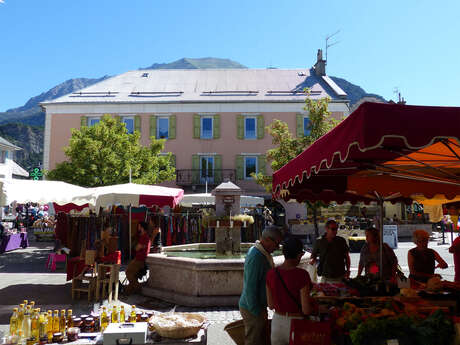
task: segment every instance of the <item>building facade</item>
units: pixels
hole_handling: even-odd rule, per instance
[[[141,133],[141,144],[148,145],[151,137],[166,139],[165,151],[174,153],[177,179],[165,185],[182,187],[188,192],[202,192],[207,184],[209,189],[223,181],[230,180],[242,188],[246,194],[265,195],[264,190],[253,181],[251,173],[263,172],[270,174],[271,170],[265,159],[265,152],[273,146],[265,129],[275,118],[286,122],[294,135],[301,136],[308,132],[308,113],[304,110],[305,88],[310,88],[312,98],[331,97],[329,109],[335,117],[342,118],[349,113],[347,95],[317,67],[324,61],[319,56],[314,68],[304,70],[256,69],[155,70],[130,71],[106,80],[82,90],[42,104],[46,112],[44,159],[44,169],[52,169],[66,158],[62,149],[68,145],[72,128],[79,128],[83,125],[91,126],[97,123],[103,114],[109,114],[125,122],[128,133],[137,130]]]

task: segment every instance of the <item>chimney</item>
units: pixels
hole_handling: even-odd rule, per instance
[[[317,61],[314,66],[315,72],[317,76],[325,76],[326,74],[326,62],[323,58],[322,49],[318,49],[317,56]]]

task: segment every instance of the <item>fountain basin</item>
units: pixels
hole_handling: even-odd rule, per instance
[[[229,258],[225,257],[209,258],[178,257],[176,253],[182,252],[187,253],[194,252],[211,254],[216,248],[215,243],[199,243],[193,244],[164,247],[162,253],[156,254],[149,254],[146,260],[150,272],[147,286],[142,289],[144,295],[161,299],[175,304],[187,306],[237,306],[243,285],[244,257]],[[275,265],[280,265],[284,260],[283,255],[278,255],[274,257]],[[242,252],[246,252],[254,244],[250,243],[241,243]],[[301,263],[305,264],[309,258],[309,254],[305,254]],[[175,253],[174,256],[168,256],[168,252]]]

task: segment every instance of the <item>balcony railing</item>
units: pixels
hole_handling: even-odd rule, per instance
[[[180,186],[206,185],[206,183],[211,186],[216,186],[225,181],[230,181],[234,183],[236,182],[236,170],[232,169],[215,169],[211,171],[204,172],[199,169],[177,169],[176,172],[176,184]]]

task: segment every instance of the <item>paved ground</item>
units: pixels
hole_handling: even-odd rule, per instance
[[[79,315],[90,311],[99,309],[100,303],[89,303],[84,299],[72,302],[70,283],[66,281],[66,276],[63,265],[59,266],[56,272],[49,272],[45,266],[47,255],[52,251],[52,244],[44,242],[31,242],[29,248],[5,253],[0,256],[0,332],[7,332],[9,319],[13,307],[17,306],[23,299],[34,300],[41,310],[71,308]],[[220,307],[208,308],[193,308],[177,306],[176,311],[198,312],[205,316],[210,322],[208,334],[208,344],[215,344],[230,345],[234,343],[223,329],[225,324],[241,318],[237,308]],[[142,308],[160,311],[170,311],[174,306],[168,303],[139,295],[129,296],[120,296],[120,303],[128,305],[134,304]],[[452,256],[448,251],[450,236],[446,237],[447,244],[443,245],[439,244],[440,239],[434,237],[430,243],[430,247],[436,250],[449,263],[449,268],[445,270],[436,270],[446,279],[452,281],[454,277],[453,260]],[[407,274],[408,270],[407,263],[407,251],[415,245],[410,242],[400,242],[398,248],[395,252],[403,271]],[[359,258],[359,253],[351,253],[352,267],[352,276],[356,275]],[[124,272],[121,272],[121,279],[124,279]],[[107,301],[101,303],[107,305]]]

